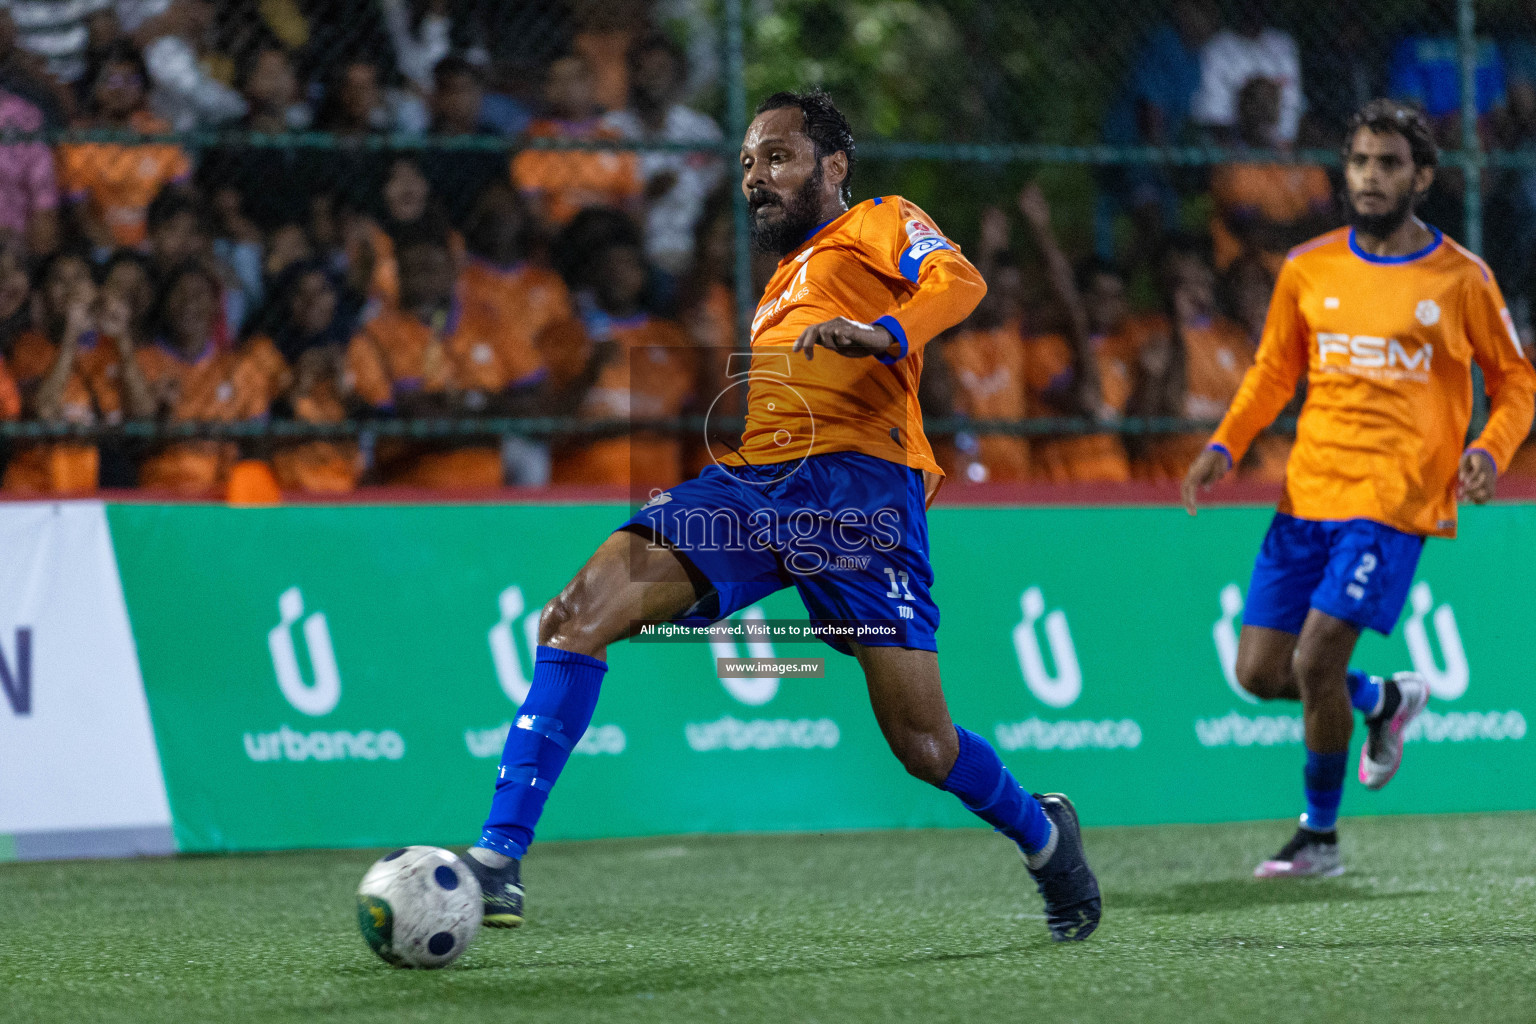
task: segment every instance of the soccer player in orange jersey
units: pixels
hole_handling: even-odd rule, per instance
[[[711,623],[793,585],[817,625],[839,624],[860,632],[826,642],[860,661],[880,730],[909,774],[945,790],[1016,843],[1045,901],[1048,931],[1056,941],[1087,938],[1100,918],[1100,892],[1084,856],[1075,810],[1061,795],[1035,797],[1018,784],[985,738],[952,724],[940,683],[925,518],[925,473],[937,476],[916,396],[924,345],[971,313],[986,290],[981,277],[920,209],[894,195],[846,206],[855,146],[846,120],[825,94],[780,93],[761,103],[739,153],[755,245],[781,259],[753,320],[746,425],[741,445],[695,479],[656,495],[602,544],[581,571],[542,612],[532,687],[509,733],[485,830],[466,858],[483,885],[486,925],[510,928],[523,920],[519,867],[550,789],[591,719],[610,646],[654,622]]]
[[[1426,536],[1455,536],[1458,497],[1485,503],[1532,420],[1536,375],[1521,349],[1498,287],[1484,262],[1414,216],[1414,208],[1431,184],[1438,155],[1430,128],[1417,110],[1379,99],[1355,114],[1345,139],[1345,190],[1351,225],[1292,249],[1280,273],[1256,360],[1218,430],[1186,475],[1183,498],[1192,515],[1198,493],[1223,477],[1289,400],[1304,369],[1309,383],[1281,503],[1259,553],[1246,600],[1236,670],[1243,687],[1260,698],[1302,701],[1307,755],[1304,777],[1306,812],[1293,839],[1255,870],[1256,877],[1342,874],[1336,826],[1355,708],[1364,713],[1367,733],[1359,761],[1359,779],[1371,790],[1385,786],[1400,766],[1405,728],[1427,703],[1427,683],[1413,671],[1382,679],[1348,668],[1361,629],[1390,634],[1402,610]],[[1472,361],[1481,367],[1492,404],[1487,426],[1473,443],[1462,450],[1472,410]]]

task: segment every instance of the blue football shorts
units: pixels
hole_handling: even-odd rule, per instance
[[[809,456],[800,462],[738,467],[711,465],[698,477],[655,495],[619,528],[659,538],[690,562],[701,599],[673,621],[702,626],[727,617],[790,585],[798,591],[812,623],[847,628],[860,623],[877,628],[857,635],[859,644],[935,650],[939,613],[933,601],[922,471],[857,452],[838,452]],[[829,645],[845,654],[852,653],[845,640],[823,637]]]
[[[1310,608],[1386,636],[1392,632],[1405,604],[1425,539],[1370,520],[1312,521],[1277,512],[1264,539],[1254,567],[1242,617],[1243,624],[1299,633]]]

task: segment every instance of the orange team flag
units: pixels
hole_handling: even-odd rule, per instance
[[[147,237],[146,215],[150,203],[165,185],[189,180],[192,168],[187,154],[179,146],[163,144],[131,145],[92,142],[64,144],[59,147],[60,180],[64,191],[75,202],[88,202],[118,245],[133,247],[141,245]],[[169,133],[169,125],[144,111],[133,115],[131,129],[144,134]]]
[[[584,208],[592,206],[622,206],[640,194],[641,186],[636,155],[628,151],[567,151],[524,149],[511,160],[510,173],[512,185],[529,198],[541,221],[558,226],[566,225]],[[575,140],[620,140],[620,134],[595,122],[565,122],[545,119],[533,121],[526,132],[529,138],[559,138]]]
[[[720,460],[729,465],[776,463],[827,452],[854,451],[923,470],[935,488],[942,473],[924,433],[917,394],[924,348],[929,341],[970,314],[986,292],[981,276],[920,208],[896,195],[863,201],[821,228],[778,264],[753,318],[747,420],[739,452]],[[805,328],[839,317],[886,327],[896,341],[894,350],[871,358],[847,358],[820,347],[810,358],[790,351]]]
[[[1471,447],[1487,454],[1498,469],[1505,469],[1532,425],[1536,374],[1525,357],[1498,286],[1484,262],[1436,230],[1426,249],[1404,257],[1374,257],[1355,245],[1352,229],[1339,229],[1291,251],[1279,276],[1257,357],[1211,444],[1239,463],[1254,438],[1291,399],[1299,375],[1307,372],[1308,390],[1289,463],[1280,512],[1312,520],[1368,519],[1416,535],[1455,536],[1457,520],[1456,489],[1458,465],[1472,410],[1471,362],[1481,367],[1492,404],[1488,422]]]

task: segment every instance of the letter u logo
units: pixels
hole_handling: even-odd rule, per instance
[[[1035,697],[1047,705],[1059,708],[1069,706],[1079,697],[1082,687],[1081,672],[1065,613],[1058,608],[1045,615],[1045,602],[1040,587],[1032,586],[1021,595],[1022,621],[1013,628],[1012,636],[1021,672],[1028,687]],[[1047,670],[1035,625],[1043,617],[1046,638],[1056,670],[1054,677]]]
[[[779,686],[778,677],[770,677],[728,678],[719,680],[731,696],[745,705],[756,706],[768,703],[775,697]],[[719,635],[725,631],[715,626],[711,631],[710,647],[712,658],[737,658],[742,657],[736,642],[728,637]],[[746,641],[747,656],[758,659],[770,659],[776,656],[771,642],[763,639]],[[761,606],[752,606],[740,614],[739,619],[744,622],[763,623],[767,618]]]
[[[1229,583],[1221,591],[1219,597],[1222,615],[1213,627],[1213,639],[1224,678],[1233,693],[1246,702],[1256,704],[1259,700],[1240,685],[1235,672],[1239,638],[1236,619],[1241,615],[1245,603],[1242,591],[1236,583]]]
[[[512,624],[525,612],[525,600],[519,585],[511,585],[502,591],[498,599],[500,619],[489,631],[488,640],[498,681],[506,696],[519,707],[525,701],[531,687],[531,665],[538,641],[539,621],[543,612],[527,616],[522,623],[530,670],[525,673],[522,658],[516,648]]]
[[[1470,670],[1453,611],[1448,603],[1435,608],[1432,590],[1426,581],[1416,583],[1410,593],[1412,612],[1403,630],[1414,670],[1424,676],[1432,693],[1439,699],[1452,700],[1463,695],[1468,687]],[[1437,663],[1424,621],[1432,609],[1435,634],[1446,662],[1442,670]]]
[[[340,700],[341,680],[324,612],[315,612],[304,618],[304,601],[299,587],[291,587],[278,597],[280,621],[268,634],[268,643],[278,684],[285,699],[299,712],[312,716],[322,716],[332,711]],[[291,628],[301,620],[313,676],[313,684],[307,684],[303,678]]]

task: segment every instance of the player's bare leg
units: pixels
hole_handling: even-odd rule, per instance
[[[1267,627],[1244,625],[1241,629],[1235,669],[1238,681],[1247,691],[1262,700],[1301,700],[1301,693],[1294,675],[1293,663],[1298,641],[1298,635]]]
[[[927,650],[853,644],[853,650],[863,670],[875,718],[892,751],[911,775],[956,795],[972,811],[1016,843],[1045,903],[1048,928],[1054,941],[1082,940],[1095,930],[1102,912],[1098,884],[1085,859],[1075,808],[1061,794],[1033,795],[1024,791],[984,739],[953,724],[943,695],[936,653]]]
[[[588,726],[597,701],[609,645],[634,634],[642,624],[668,621],[688,608],[697,600],[696,588],[679,556],[633,532],[622,531],[611,534],[541,615],[533,682],[508,735],[491,810],[479,843],[470,850],[465,860],[480,882],[484,896],[483,922],[487,927],[514,928],[522,923],[524,894],[519,867],[551,787]]]
[[[605,659],[607,646],[633,635],[641,624],[666,622],[691,606],[697,598],[695,587],[677,553],[627,529],[610,535],[577,574],[545,608],[540,620],[539,645]]]
[[[1305,777],[1307,811],[1295,835],[1276,856],[1261,863],[1255,871],[1256,877],[1336,876],[1343,873],[1335,828],[1353,724],[1353,713],[1346,676],[1359,633],[1357,626],[1312,608],[1296,641],[1292,665],[1294,680],[1301,696],[1307,759]]]

